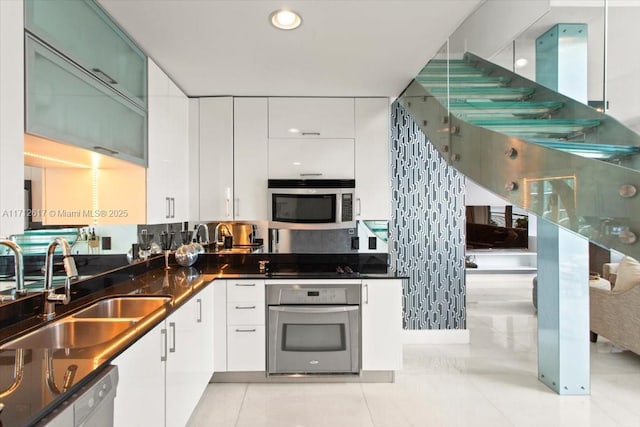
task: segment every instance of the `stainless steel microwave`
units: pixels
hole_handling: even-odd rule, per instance
[[[354,208],[355,194],[355,180],[304,179],[270,179],[268,183],[269,195],[268,199],[270,216],[269,228],[316,229],[355,228],[356,224]]]

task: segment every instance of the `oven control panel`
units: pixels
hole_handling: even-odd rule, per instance
[[[330,305],[359,304],[360,298],[360,285],[347,284],[341,285],[336,284],[326,285],[301,285],[292,284],[288,285],[275,285],[267,287],[267,305]]]

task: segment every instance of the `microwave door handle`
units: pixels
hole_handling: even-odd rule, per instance
[[[336,313],[344,312],[355,311],[359,310],[359,306],[355,305],[349,306],[325,307],[316,307],[312,306],[306,307],[295,306],[297,307],[283,306],[269,306],[269,311],[274,311],[292,313],[317,314]]]

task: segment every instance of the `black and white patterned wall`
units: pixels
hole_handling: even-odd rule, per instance
[[[403,294],[404,302],[404,329],[466,329],[464,259],[465,229],[464,176],[447,165],[408,113],[399,103],[394,102],[391,113],[393,209],[390,227],[392,245],[389,249],[391,264],[400,275],[408,276]]]

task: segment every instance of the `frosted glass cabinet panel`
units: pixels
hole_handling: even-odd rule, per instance
[[[132,100],[146,111],[146,56],[114,23],[106,13],[92,0],[25,0],[25,28],[61,52],[99,79]]]
[[[29,36],[25,39],[26,47],[26,132],[32,134],[79,146],[146,166],[147,154],[146,135],[147,131],[146,112],[116,93],[109,87]]]

